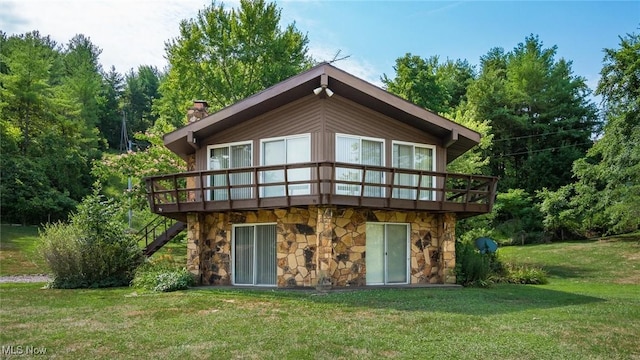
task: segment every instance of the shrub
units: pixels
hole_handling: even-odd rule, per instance
[[[195,285],[195,280],[192,274],[184,268],[177,268],[176,263],[170,255],[166,255],[154,261],[150,261],[141,266],[136,273],[131,285],[136,288],[154,291],[168,292],[187,289],[189,287]]]
[[[488,286],[492,283],[491,276],[492,272],[490,255],[486,254],[487,255],[480,254],[470,242],[456,242],[456,265],[455,267],[456,279],[458,283],[464,286],[477,286],[484,287]]]
[[[143,256],[132,234],[126,232],[126,225],[120,219],[119,213],[120,209],[115,202],[106,200],[99,193],[100,188],[96,187],[93,194],[85,198],[78,208],[77,213],[73,214],[69,223],[57,223],[46,225],[40,234],[41,242],[39,250],[51,271],[52,281],[49,286],[55,288],[75,288],[121,286],[128,285],[133,277],[135,270],[142,262]]]
[[[509,263],[505,267],[505,273],[503,277],[502,276],[500,282],[504,282],[516,284],[544,284],[548,283],[547,274],[543,269],[526,265],[520,265]]]

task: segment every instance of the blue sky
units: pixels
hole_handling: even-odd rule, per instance
[[[307,1],[278,1],[284,23],[296,22],[297,28],[308,35],[311,54],[318,60],[331,60],[337,51],[350,57],[336,65],[380,86],[381,74],[392,76],[395,59],[409,52],[424,57],[438,55],[442,59],[466,59],[474,66],[492,47],[503,47],[507,52],[531,34],[538,35],[545,47],[558,46],[557,55],[573,62],[574,74],[585,77],[592,88],[598,83],[604,47],[617,48],[620,35],[640,31],[640,1],[562,1],[550,2],[488,1],[466,2],[400,1]],[[0,0],[0,29],[12,35],[36,29],[63,44],[77,33],[83,33],[102,49],[101,61],[105,69],[113,65],[123,73],[142,64],[165,67],[163,42],[178,35],[178,21],[193,17],[210,2],[198,0],[84,0]],[[224,1],[229,6],[237,5],[237,1]]]

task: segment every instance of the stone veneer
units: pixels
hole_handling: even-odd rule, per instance
[[[198,277],[201,284],[214,285],[231,285],[231,243],[232,225],[239,224],[275,223],[277,231],[277,287],[316,286],[319,274],[329,275],[334,286],[362,286],[366,284],[366,222],[410,223],[410,284],[455,283],[455,214],[434,214],[425,212],[393,211],[352,208],[320,207],[311,206],[307,208],[296,208],[202,214],[188,214],[187,268]]]

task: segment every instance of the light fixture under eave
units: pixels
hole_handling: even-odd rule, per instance
[[[314,89],[313,92],[316,95],[320,95],[320,94],[324,89],[326,93],[328,97],[329,97],[333,96],[334,92],[324,85],[320,87]]]

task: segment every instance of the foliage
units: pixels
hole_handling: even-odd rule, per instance
[[[455,270],[457,283],[466,286],[486,287],[492,284],[491,260],[488,254],[482,254],[476,250],[471,242],[456,242],[456,263]]]
[[[496,234],[502,237],[506,237],[510,243],[517,243],[521,244],[540,241],[540,237],[539,233],[542,229],[542,216],[532,197],[525,191],[521,189],[511,189],[505,193],[498,193],[493,211],[495,214],[493,221],[493,225]]]
[[[145,185],[142,181],[144,177],[172,173],[182,172],[186,170],[186,164],[181,158],[164,146],[163,135],[174,130],[174,126],[169,124],[161,117],[155,124],[144,133],[135,134],[135,139],[146,142],[150,145],[146,148],[117,155],[105,154],[102,160],[94,163],[92,174],[105,183],[118,179],[125,184],[128,178],[132,178],[132,190],[125,189],[118,196],[131,205],[132,209],[143,210],[148,209]]]
[[[118,149],[121,141],[122,124],[122,114],[120,110],[120,106],[122,99],[124,79],[112,66],[109,71],[103,74],[102,85],[98,99],[99,115],[98,124],[98,128],[101,134],[107,142],[108,149]]]
[[[505,268],[504,275],[500,277],[499,282],[502,282],[516,284],[529,284],[540,285],[548,283],[547,273],[541,268],[526,265],[510,263],[506,263]]]
[[[180,23],[180,36],[165,43],[166,57],[170,65],[166,78],[159,87],[163,98],[155,105],[158,113],[176,126],[181,124],[188,107],[194,99],[206,99],[213,111],[230,105],[294,75],[308,68],[311,64],[311,60],[307,54],[307,37],[295,28],[294,24],[285,25],[284,29],[280,27],[281,15],[275,3],[267,3],[263,0],[253,1],[241,0],[238,9],[226,9],[223,4],[214,3],[199,12],[195,19],[185,20]]]
[[[137,270],[134,278],[131,283],[133,287],[152,291],[167,292],[180,290],[184,290],[191,286],[195,286],[195,280],[192,274],[183,267],[181,269],[170,255],[166,255],[156,260],[151,260],[146,263]]]
[[[634,231],[640,228],[640,162],[640,34],[631,34],[620,39],[620,47],[616,49],[605,49],[604,65],[601,72],[602,76],[596,93],[602,95],[605,108],[605,114],[607,121],[602,138],[597,141],[584,158],[578,160],[574,163],[573,171],[578,180],[574,185],[576,194],[571,203],[583,220],[582,231],[614,234]]]
[[[37,31],[8,37],[0,32],[0,126],[2,161],[2,208],[5,221],[28,223],[38,223],[52,219],[63,219],[89,191],[93,179],[88,172],[92,160],[100,156],[100,136],[96,127],[97,93],[101,85],[97,60],[100,50],[91,43],[88,38],[78,35],[65,46],[60,46],[48,37],[41,36]]]
[[[544,238],[543,233],[543,216],[538,205],[533,197],[522,189],[511,189],[506,192],[497,194],[495,203],[491,213],[460,220],[456,226],[457,238],[467,241],[472,241],[481,236],[491,237],[501,244],[521,244],[541,242]]]
[[[382,77],[382,81],[387,91],[395,94],[419,106],[440,114],[451,113],[465,99],[466,89],[474,77],[474,71],[467,61],[458,60],[454,61],[450,60],[440,63],[438,56],[432,56],[426,59],[407,53],[402,57],[396,59],[395,69],[395,76],[392,80],[385,73]]]
[[[542,223],[546,232],[563,241],[565,240],[565,233],[569,234],[578,235],[578,229],[580,225],[577,219],[575,210],[571,205],[571,197],[573,194],[573,186],[570,184],[560,188],[556,191],[550,191],[545,188],[537,192],[536,197],[540,201],[539,205],[539,209],[543,217]]]
[[[125,77],[125,83],[122,98],[123,109],[127,115],[127,128],[129,135],[140,132],[144,132],[154,125],[158,117],[152,110],[152,105],[155,100],[160,98],[159,90],[160,82],[162,75],[156,68],[151,66],[141,65],[135,73],[132,69]]]
[[[590,92],[583,78],[572,75],[571,62],[563,59],[555,60],[557,47],[545,48],[537,37],[530,36],[506,54],[502,48],[491,49],[481,60],[480,73],[476,81],[469,85],[465,107],[471,109],[478,118],[489,120],[494,144],[486,153],[489,158],[490,174],[500,177],[499,190],[522,188],[530,194],[545,187],[554,190],[571,182],[571,165],[573,161],[583,156],[591,145],[591,136],[598,130],[600,125],[595,106],[589,99]]]
[[[142,260],[142,253],[138,247],[132,234],[128,233],[123,222],[119,220],[121,211],[118,205],[112,201],[106,200],[99,193],[100,188],[96,187],[93,194],[86,197],[78,207],[77,213],[73,214],[69,223],[56,223],[45,225],[40,235],[42,241],[40,251],[53,276],[51,287],[60,288],[104,287],[128,285],[136,268]]]
[[[487,150],[491,148],[493,140],[493,135],[492,133],[489,120],[479,121],[473,109],[465,109],[463,106],[454,112],[453,121],[468,128],[477,132],[482,136],[479,144],[451,162],[447,166],[447,171],[454,173],[490,175],[488,167],[490,159],[487,155]]]

